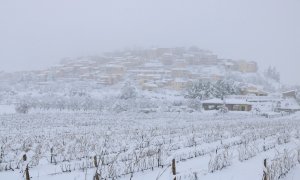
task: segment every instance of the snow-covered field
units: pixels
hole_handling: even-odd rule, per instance
[[[1,105],[0,103],[0,115],[3,114],[10,114],[15,113],[15,107],[12,105]]]
[[[25,179],[24,171],[28,163],[30,177],[34,179],[49,180],[55,179],[72,180],[93,179],[96,172],[104,179],[166,180],[173,179],[171,164],[172,160],[176,159],[176,179],[224,180],[249,180],[262,179],[264,168],[263,161],[267,158],[267,172],[275,179],[279,177],[287,180],[300,179],[300,152],[300,114],[269,119],[248,113],[235,113],[219,114],[203,112],[185,113],[170,112],[166,113],[115,113],[77,112],[69,113],[65,112],[41,113],[35,113],[26,114],[2,113],[0,117],[0,179]],[[22,159],[26,153],[26,162]]]

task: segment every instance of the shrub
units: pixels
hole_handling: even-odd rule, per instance
[[[212,173],[218,170],[221,170],[226,167],[231,165],[232,157],[232,156],[229,152],[228,147],[225,147],[225,149],[221,151],[217,151],[216,149],[216,154],[212,155],[210,159],[209,164],[208,170]]]
[[[15,106],[15,108],[16,112],[22,114],[27,114],[30,108],[28,104],[26,103],[21,103]]]

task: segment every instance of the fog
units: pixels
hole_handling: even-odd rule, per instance
[[[167,0],[163,1],[155,0],[148,1],[132,0],[121,1],[113,0],[108,1],[96,0],[53,0],[49,1],[31,0],[24,1],[10,0],[1,0],[0,5],[0,70],[11,71],[43,68],[56,63],[63,57],[72,57],[90,55],[99,55],[103,52],[126,48],[145,47],[167,47],[196,45],[201,48],[211,50],[223,58],[242,59],[258,61],[261,70],[270,65],[276,66],[281,72],[283,82],[300,84],[299,72],[300,64],[300,0],[243,0],[229,0],[225,1],[209,0],[185,0]]]

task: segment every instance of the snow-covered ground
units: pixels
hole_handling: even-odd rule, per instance
[[[1,105],[0,103],[0,115],[3,114],[10,114],[15,113],[15,107],[12,105]]]
[[[262,179],[264,170],[263,161],[267,158],[267,173],[286,180],[293,180],[300,179],[300,152],[300,114],[293,114],[289,116],[279,117],[269,119],[245,112],[230,112],[226,114],[217,114],[213,112],[199,112],[189,113],[185,112],[149,113],[126,113],[68,112],[35,112],[27,114],[1,113],[0,118],[0,179],[25,179],[24,172],[27,163],[29,168],[29,173],[32,179],[51,180],[57,179],[70,180],[92,179],[96,171],[100,174],[103,179],[166,180],[173,179],[171,166],[172,159],[176,159],[176,178],[184,180],[196,179],[211,180],[247,180]],[[22,160],[25,153],[28,160]]]

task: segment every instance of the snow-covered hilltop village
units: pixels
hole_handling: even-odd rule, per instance
[[[256,179],[273,180],[288,180],[300,178],[300,125],[299,86],[285,85],[280,79],[280,74],[274,66],[262,70],[255,61],[225,59],[210,51],[192,47],[137,49],[112,52],[101,55],[75,58],[64,58],[58,65],[40,70],[16,72],[0,72],[0,179],[51,180],[59,179],[72,180],[128,179],[133,180],[199,180],[252,180]]]
[[[131,111],[131,105],[136,112],[139,108],[141,112],[161,111],[186,111],[219,110],[223,106],[230,111],[254,111],[262,114],[271,113],[294,112],[300,110],[297,100],[297,87],[285,87],[280,81],[280,75],[275,68],[270,67],[266,70],[260,70],[256,62],[243,60],[222,59],[212,52],[194,47],[159,48],[127,50],[105,53],[101,56],[97,56],[63,59],[60,64],[43,70],[8,73],[2,72],[0,76],[1,89],[0,94],[1,104],[6,105],[25,106],[29,109],[90,110],[104,110]]]

